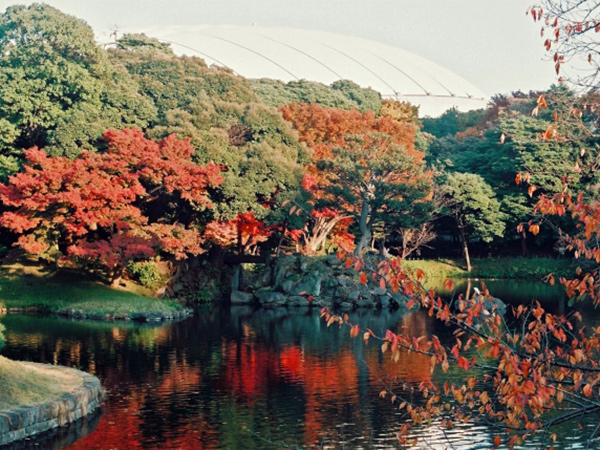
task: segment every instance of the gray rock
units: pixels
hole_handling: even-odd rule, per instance
[[[285,296],[281,292],[277,292],[265,290],[260,291],[256,294],[258,298],[260,303],[264,305],[269,304],[281,304],[285,303]]]
[[[238,265],[235,270],[231,280],[231,291],[235,291],[239,290],[239,283],[240,277],[241,267],[242,266]]]
[[[305,258],[301,258],[299,262],[299,270],[302,272],[307,272],[309,267],[309,260]]]
[[[284,280],[281,284],[281,290],[284,292],[289,294],[292,290],[294,283],[294,281],[290,279],[286,279],[288,280]]]
[[[358,301],[361,296],[361,292],[358,290],[354,290],[349,293],[346,298],[348,302],[349,301],[354,302]]]
[[[369,288],[365,286],[362,286],[360,290],[360,296],[364,299],[370,299],[372,298],[372,294]]]
[[[381,296],[386,294],[387,292],[387,290],[380,287],[376,287],[371,291],[373,295],[377,296]]]
[[[389,296],[378,296],[376,300],[377,304],[382,308],[388,308],[390,304],[391,300]]]
[[[98,379],[88,374],[73,369],[57,368],[62,371],[69,371],[81,377],[83,382],[82,386],[72,393],[65,393],[58,400],[29,406],[23,405],[10,410],[0,411],[0,446],[8,444],[75,421],[97,409],[105,394],[102,390]]]
[[[506,315],[506,310],[507,308],[505,303],[501,299],[493,297],[489,297],[483,299],[482,305],[487,312],[492,313],[493,310],[498,314],[502,316]],[[478,301],[482,294],[475,294],[474,299]]]
[[[341,302],[339,306],[341,310],[347,311],[353,309],[354,306],[350,303],[346,302]]]
[[[273,283],[275,286],[279,286],[285,280],[287,273],[287,269],[285,265],[278,262],[275,267],[274,269],[273,278]]]
[[[329,266],[336,267],[341,265],[342,263],[337,257],[335,254],[331,254],[327,257],[326,261]]]
[[[319,299],[319,300],[312,303],[311,302],[311,306],[318,306],[323,307],[327,306],[328,307],[332,307],[333,305],[333,301],[331,298],[327,298],[323,297]]]
[[[322,278],[320,272],[312,272],[300,280],[300,282],[293,287],[290,293],[293,295],[304,295],[321,296],[321,290]]]
[[[308,306],[310,303],[306,297],[302,296],[290,296],[287,301],[287,305],[292,306]]]
[[[264,286],[270,286],[272,283],[272,270],[270,267],[266,267],[264,271],[262,273],[259,280],[257,281],[259,282],[261,287]]]
[[[248,293],[236,290],[232,291],[230,299],[231,299],[231,304],[238,305],[248,304],[252,302],[254,298],[254,296],[252,293]]]
[[[362,299],[357,302],[357,306],[362,307],[367,307],[371,308],[376,306],[375,302],[374,302],[371,300],[366,299]]]

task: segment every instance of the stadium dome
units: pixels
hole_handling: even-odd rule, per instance
[[[238,74],[248,78],[270,78],[287,82],[302,79],[319,82],[329,85],[337,80],[348,79],[363,87],[370,87],[381,93],[382,97],[406,101],[420,106],[420,115],[436,117],[451,107],[464,111],[486,107],[487,98],[480,90],[458,75],[426,59],[394,47],[373,41],[326,32],[287,28],[248,27],[234,26],[195,26],[191,27],[162,27],[143,31],[148,35],[170,43],[175,53],[200,56],[210,65],[215,64],[228,67]]]

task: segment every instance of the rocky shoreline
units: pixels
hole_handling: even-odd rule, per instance
[[[299,255],[288,255],[271,260],[260,270],[250,275],[243,274],[234,276],[232,284],[230,300],[232,305],[258,305],[268,308],[318,305],[350,310],[357,308],[394,308],[403,307],[409,299],[400,293],[395,293],[369,281],[365,285],[361,283],[357,272],[347,267],[333,255],[323,258],[317,259]]]
[[[85,372],[61,366],[60,370],[67,371],[82,378],[82,386],[72,393],[66,393],[54,401],[32,405],[22,405],[13,409],[0,411],[0,446],[30,437],[46,431],[67,425],[80,419],[92,413],[98,409],[106,394],[97,378]]]
[[[178,320],[193,316],[194,312],[192,308],[184,308],[178,311],[159,311],[135,312],[128,314],[109,314],[98,312],[88,312],[76,309],[68,308],[53,312],[53,314],[69,318],[80,320],[113,321],[121,320],[125,321],[148,322],[157,322],[171,320]],[[26,308],[0,308],[0,315],[5,314],[30,314],[47,313],[47,311],[34,307]]]

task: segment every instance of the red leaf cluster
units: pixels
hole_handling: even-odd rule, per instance
[[[0,216],[0,224],[20,235],[17,244],[29,252],[39,255],[57,246],[65,257],[91,260],[112,268],[132,259],[146,259],[163,252],[179,259],[189,254],[201,253],[201,237],[195,227],[161,221],[152,223],[146,212],[147,203],[163,201],[165,195],[174,196],[197,210],[211,207],[206,188],[219,186],[222,181],[218,165],[198,166],[190,160],[194,150],[188,141],[179,141],[172,135],[157,143],[144,137],[140,130],[127,129],[122,131],[108,130],[104,136],[108,146],[106,151],[95,153],[84,151],[74,161],[61,157],[49,157],[44,151],[34,148],[24,151],[26,162],[22,171],[11,177],[8,184],[0,185],[0,199],[9,209]]]

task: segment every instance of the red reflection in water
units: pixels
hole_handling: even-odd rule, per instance
[[[70,450],[112,449],[117,450],[142,450],[151,449],[212,450],[216,449],[215,432],[208,427],[208,422],[200,415],[187,422],[169,425],[169,435],[164,442],[152,442],[144,437],[144,425],[142,415],[150,399],[158,399],[158,403],[172,396],[180,397],[195,390],[201,381],[201,373],[198,367],[189,366],[183,358],[179,359],[172,358],[168,361],[170,369],[158,376],[156,380],[144,380],[145,384],[139,385],[128,383],[127,387],[131,390],[129,395],[116,398],[114,393],[103,410],[103,416],[96,430],[69,447]],[[160,436],[155,440],[162,440]]]
[[[199,363],[192,364],[184,353],[169,352],[168,358],[156,359],[154,370],[147,371],[141,380],[122,380],[127,369],[115,367],[103,371],[103,383],[113,383],[120,390],[111,394],[97,429],[68,448],[72,450],[93,450],[108,449],[129,450],[180,449],[215,450],[223,447],[226,434],[234,427],[237,433],[243,424],[251,427],[253,421],[261,423],[280,420],[286,428],[298,427],[298,419],[302,419],[303,446],[315,444],[323,434],[342,418],[352,424],[356,433],[369,434],[369,419],[359,407],[359,362],[353,349],[344,346],[327,354],[309,352],[302,345],[288,344],[279,350],[260,341],[246,325],[241,339],[224,338],[211,356],[211,364],[217,366],[210,379]],[[409,382],[430,381],[429,359],[422,355],[403,353],[396,364],[386,355],[382,358],[377,345],[373,342],[359,357],[367,361],[371,368],[379,368]],[[290,387],[302,397],[297,414],[287,423],[279,417],[270,417],[274,412],[265,407],[269,402],[269,389],[273,386]],[[419,334],[427,334],[425,316],[410,315],[404,324]],[[210,391],[203,398],[197,396],[202,389]],[[172,411],[187,408],[185,412],[178,415]],[[232,419],[240,423],[221,424]],[[164,428],[164,436],[159,435]]]

